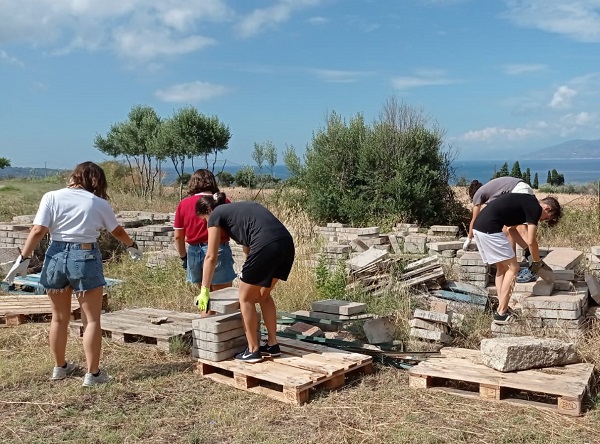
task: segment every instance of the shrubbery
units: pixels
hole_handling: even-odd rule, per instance
[[[374,221],[388,220],[412,222],[428,225],[439,223],[459,223],[467,219],[466,209],[456,199],[449,183],[452,173],[450,152],[443,149],[443,138],[439,129],[428,127],[428,120],[415,110],[392,99],[385,104],[379,119],[369,126],[360,114],[352,118],[349,123],[336,113],[332,113],[328,116],[325,128],[316,132],[302,162],[291,149],[285,155],[285,163],[292,176],[293,183],[304,192],[303,205],[312,217],[321,222],[335,221],[359,226]]]

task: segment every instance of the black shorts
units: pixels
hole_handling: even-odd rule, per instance
[[[272,284],[272,280],[275,279],[286,281],[293,265],[295,254],[293,239],[290,237],[275,240],[257,251],[251,251],[243,265],[239,276],[241,281],[248,284],[269,288]]]

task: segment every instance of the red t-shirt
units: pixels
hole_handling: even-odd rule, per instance
[[[202,195],[210,195],[213,193],[201,193],[182,199],[175,212],[174,227],[175,230],[184,230],[185,234],[186,242],[191,245],[208,242],[208,235],[207,224],[204,218],[196,215],[195,207],[198,200]],[[230,241],[228,235],[222,235],[221,239],[221,243]],[[226,203],[230,203],[230,199],[226,199]]]

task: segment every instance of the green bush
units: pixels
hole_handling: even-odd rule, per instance
[[[334,112],[328,116],[325,128],[316,132],[306,152],[303,164],[289,149],[284,158],[295,184],[306,194],[303,204],[310,215],[320,223],[334,221],[360,226],[381,219],[429,224],[440,223],[460,223],[468,219],[467,211],[455,197],[449,183],[452,174],[450,152],[442,150],[443,142],[439,129],[427,127],[427,119],[409,107],[391,100],[385,106],[380,118],[370,126],[359,113],[348,122]]]

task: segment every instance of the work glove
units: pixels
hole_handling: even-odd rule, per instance
[[[4,280],[10,285],[12,285],[16,276],[20,275],[24,277],[27,276],[27,270],[29,266],[30,260],[32,258],[23,258],[22,255],[19,255]]]
[[[187,270],[187,254],[179,259],[181,259],[182,268]]]
[[[528,247],[523,250],[523,255],[528,262],[530,262],[532,260],[532,256],[530,252],[529,247]]]
[[[467,238],[464,243],[462,249],[465,251],[467,251],[472,242],[472,238],[468,237]]]
[[[127,250],[132,260],[141,260],[142,258],[142,252],[135,241],[134,241],[133,245],[127,248]]]
[[[209,295],[210,291],[208,287],[206,287],[202,286],[200,294],[196,296],[194,303],[196,305],[197,305],[199,310],[202,311],[207,311],[209,300],[210,299]]]
[[[528,267],[530,272],[534,274],[537,274],[540,269],[544,266],[544,262],[541,260],[537,261],[533,261],[529,267]]]

